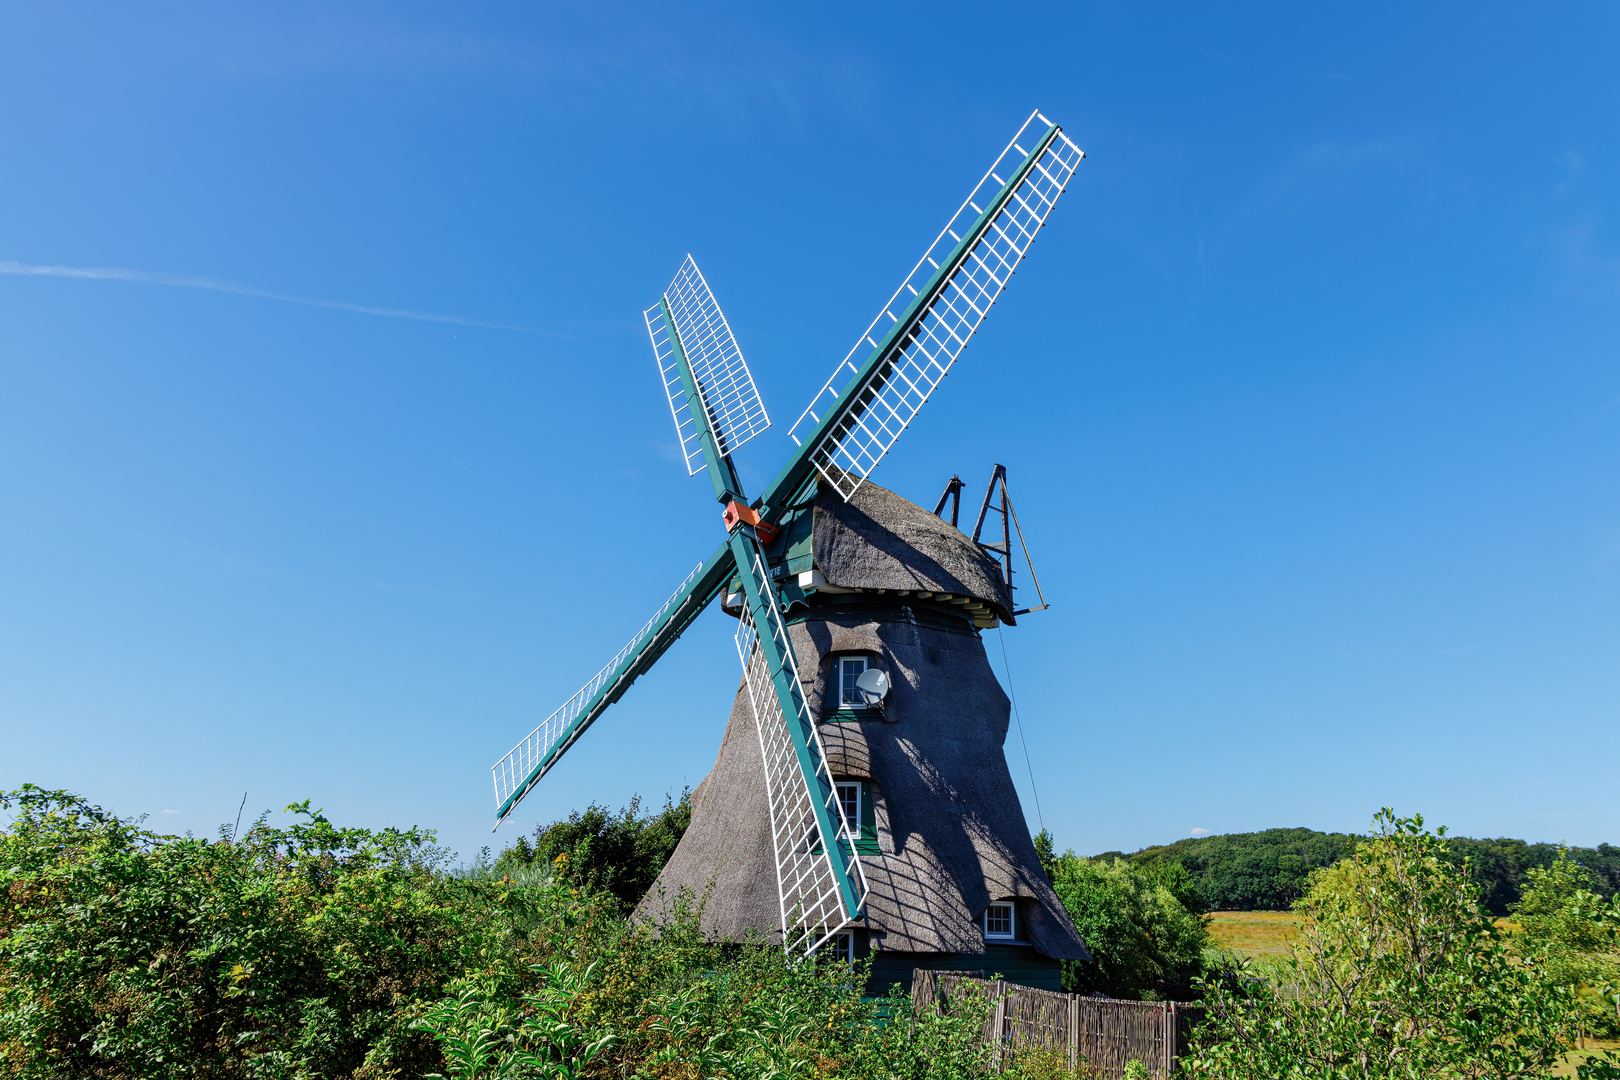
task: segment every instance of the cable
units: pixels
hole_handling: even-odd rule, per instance
[[[998,623],[997,630],[1003,656],[1004,667],[1007,677],[1008,690],[1025,758],[1033,795],[1036,803],[1038,820],[1044,833],[1045,826],[1026,742],[1016,701],[1016,694],[1013,687],[1002,628]]]

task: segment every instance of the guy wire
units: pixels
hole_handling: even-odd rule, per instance
[[[1004,670],[1007,676],[1008,693],[1010,698],[1030,781],[1032,794],[1036,802],[1038,820],[1044,833],[1044,821],[1030,759],[1028,752],[1016,699],[1016,694],[1013,687],[1002,628],[998,623],[997,630],[1003,656]]]

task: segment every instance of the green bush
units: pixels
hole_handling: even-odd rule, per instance
[[[338,829],[306,803],[291,808],[295,824],[276,830],[262,818],[241,838],[160,837],[69,794],[28,787],[0,796],[16,818],[0,836],[0,1060],[14,1077],[135,1076],[196,1077],[417,1074],[439,1062],[438,1049],[410,1023],[462,970],[481,969],[524,983],[528,973],[518,957],[524,900],[497,883],[478,884],[443,873],[444,854],[423,831]]]
[[[1093,957],[1089,962],[1064,961],[1064,989],[1073,992],[1102,992],[1112,997],[1157,1000],[1189,1000],[1194,981],[1201,975],[1207,936],[1207,921],[1176,896],[1178,889],[1186,890],[1186,879],[1173,868],[1145,871],[1120,860],[1090,860],[1068,853],[1051,860],[1049,873],[1056,891]]]
[[[1529,886],[1513,910],[1513,918],[1524,937],[1524,953],[1543,962],[1551,978],[1575,992],[1582,1031],[1586,1034],[1611,1037],[1620,1036],[1620,981],[1620,897],[1606,902],[1595,892],[1596,876],[1570,858],[1566,850],[1550,867],[1529,869]]]
[[[628,914],[648,891],[689,826],[691,818],[690,790],[685,790],[678,802],[666,796],[663,810],[641,815],[639,796],[616,814],[596,803],[559,821],[537,827],[533,842],[523,837],[500,855],[493,868],[497,873],[537,864],[553,866],[576,885],[610,893]]]
[[[568,860],[506,857],[456,872],[426,831],[339,829],[306,803],[291,807],[294,824],[275,829],[262,817],[241,838],[224,829],[215,840],[157,835],[64,792],[27,787],[0,797],[15,818],[0,834],[0,1076],[140,1078],[538,1077],[755,1078],[831,1077],[938,1080],[987,1075],[989,1051],[980,1038],[986,1007],[970,1001],[944,1015],[913,1017],[906,999],[863,1000],[864,966],[789,961],[777,945],[708,943],[699,930],[701,898],[679,897],[665,925],[631,924],[622,914],[629,897],[576,881]]]
[[[1221,1080],[1257,1077],[1329,1078],[1356,1077],[1361,1080],[1468,1077],[1515,1078],[1547,1075],[1573,1034],[1573,995],[1554,978],[1538,957],[1517,954],[1481,907],[1468,867],[1449,860],[1443,833],[1426,832],[1419,817],[1402,820],[1386,809],[1374,819],[1374,835],[1334,868],[1315,871],[1306,897],[1297,906],[1304,924],[1292,959],[1280,965],[1277,981],[1237,978],[1210,980],[1204,988],[1209,1018],[1195,1034],[1194,1053],[1184,1063],[1189,1075]]]

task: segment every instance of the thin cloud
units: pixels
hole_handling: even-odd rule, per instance
[[[1190,830],[1190,836],[1195,837],[1202,837],[1212,835],[1212,830],[1200,827],[1195,827]]]
[[[119,267],[82,267],[25,263],[13,260],[0,260],[0,274],[22,276],[121,281],[207,290],[368,315],[510,331],[560,337],[530,328],[472,320],[450,315],[359,305],[346,302],[296,297],[234,282],[200,276],[137,270]]]
[[[179,814],[180,811],[172,809],[164,809],[159,812],[164,815]]]

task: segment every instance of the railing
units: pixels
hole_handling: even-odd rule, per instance
[[[1140,1061],[1152,1077],[1162,1079],[1172,1077],[1177,1059],[1185,1053],[1190,1032],[1203,1017],[1203,1008],[1178,1002],[1143,1002],[1050,992],[997,980],[993,981],[959,973],[918,969],[913,975],[912,994],[914,1009],[949,1009],[950,1000],[970,996],[993,1000],[995,1006],[985,1025],[984,1040],[996,1047],[995,1064],[1002,1068],[1021,1051],[1040,1050],[1064,1054],[1072,1068],[1085,1063],[1099,1079],[1120,1080],[1129,1061]]]

